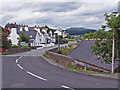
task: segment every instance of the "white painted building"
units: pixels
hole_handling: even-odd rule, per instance
[[[55,31],[54,34],[57,35],[61,35],[62,37],[62,30],[59,30],[59,29]]]
[[[8,39],[10,39],[12,44],[13,45],[17,45],[19,40],[18,37],[19,39],[19,35],[17,33],[17,28],[11,28],[11,33],[9,35]]]
[[[44,44],[48,43],[49,41],[50,45],[54,46],[53,45],[56,40],[55,38],[55,34],[54,36],[51,30],[50,33],[47,33],[47,31],[48,29],[44,27],[40,27],[42,28],[36,26],[34,27],[28,27],[28,25],[17,25],[16,23],[14,24],[10,24],[7,28],[12,32],[8,35],[10,36],[7,38],[11,40],[13,45],[17,45],[19,40],[18,38],[19,38],[23,31],[25,35],[30,38],[28,45],[31,46],[42,46]]]

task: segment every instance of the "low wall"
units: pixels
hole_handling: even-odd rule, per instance
[[[11,49],[6,49],[5,53],[2,54],[9,54],[21,52],[31,51],[31,48],[13,48]]]
[[[72,63],[74,60],[74,59],[68,56],[66,56],[56,53],[49,51],[47,51],[46,54],[52,58],[52,59],[61,64],[68,65],[72,65]]]
[[[90,70],[93,71],[102,72],[106,72],[107,73],[111,71],[104,69],[103,69],[99,67],[92,65],[88,63],[82,62],[71,57],[63,55],[57,53],[58,48],[54,48],[56,49],[52,49],[46,52],[46,54],[52,58],[53,59],[55,59],[53,60],[61,64],[67,65],[71,65],[78,69]]]
[[[93,65],[83,62],[80,61],[75,59],[73,65],[75,67],[79,69],[84,69],[92,71],[102,72],[106,72],[107,73],[111,71],[104,69],[103,69],[99,67]],[[86,63],[86,67],[85,65]]]
[[[58,48],[53,48],[55,49],[48,50],[48,51],[56,53],[58,53]]]

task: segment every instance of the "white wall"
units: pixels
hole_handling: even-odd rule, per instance
[[[16,38],[19,38],[19,35],[17,33],[17,28],[11,28],[11,33],[9,35],[8,39],[10,39],[12,43],[12,45],[17,45],[19,40]]]
[[[59,35],[62,35],[62,32],[57,30],[58,31],[53,32],[56,33]]]
[[[24,27],[25,31],[29,31],[28,28],[29,27]]]

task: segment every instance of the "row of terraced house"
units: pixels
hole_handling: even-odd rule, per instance
[[[29,42],[24,44],[27,46],[36,47],[43,46],[41,47],[46,47],[46,45],[44,44],[49,43],[49,46],[54,46],[54,45],[56,41],[56,35],[63,35],[61,36],[66,37],[67,35],[67,33],[65,31],[61,30],[57,30],[53,33],[52,29],[51,31],[50,29],[49,33],[47,32],[48,28],[44,27],[34,26],[35,27],[30,27],[27,25],[20,25],[19,23],[19,25],[15,23],[14,24],[12,23],[6,26],[6,28],[10,31],[8,39],[10,39],[12,43],[12,45],[17,45],[19,41],[20,35],[21,37],[22,32],[24,32],[24,33],[28,38],[29,36]]]

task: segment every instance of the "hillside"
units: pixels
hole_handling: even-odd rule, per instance
[[[80,28],[77,28],[73,27],[75,28],[70,28],[66,29],[66,32],[70,34],[68,35],[82,35],[80,34],[90,33],[91,32],[92,33],[98,31],[93,29]]]

